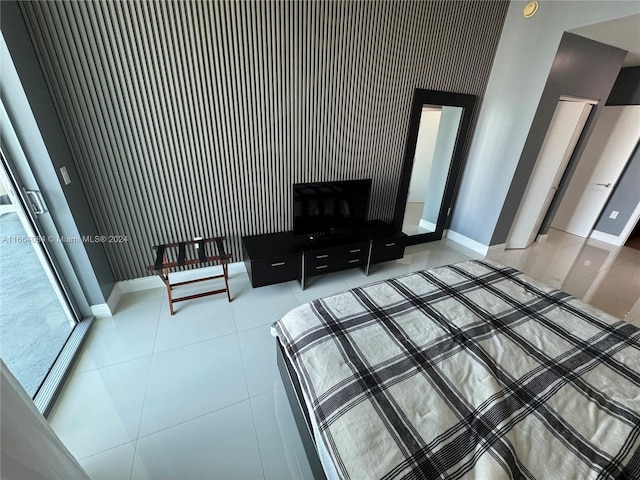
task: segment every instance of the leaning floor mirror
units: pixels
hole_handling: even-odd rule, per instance
[[[404,160],[394,218],[394,227],[408,235],[408,245],[437,240],[441,238],[449,215],[463,161],[463,156],[476,99],[475,95],[416,89],[413,100]]]

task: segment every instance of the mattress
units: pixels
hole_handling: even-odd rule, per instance
[[[514,269],[488,260],[471,261],[406,275],[323,298],[298,307],[272,326],[297,376],[319,438],[339,479],[439,478],[508,479],[522,478],[557,479],[640,478],[640,329],[532,279]]]

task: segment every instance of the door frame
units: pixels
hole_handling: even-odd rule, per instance
[[[45,231],[29,207],[29,200],[26,196],[25,189],[20,187],[23,183],[16,174],[15,167],[6,153],[4,142],[0,141],[0,162],[15,197],[11,199],[17,202],[16,208],[20,210],[17,216],[25,218],[21,222],[24,228],[26,235],[30,238],[37,256],[49,279],[53,289],[60,301],[62,307],[69,320],[72,327],[76,325],[81,319],[80,313],[76,303],[70,293],[55,257],[49,245],[50,241],[45,241]]]
[[[60,237],[50,213],[46,212],[47,216],[41,219],[37,218],[28,207],[29,202],[24,193],[24,189],[40,191],[37,181],[33,173],[9,115],[1,98],[0,100],[0,126],[2,133],[0,140],[0,159],[3,163],[13,187],[25,210],[33,231],[38,235],[45,236],[53,241],[42,242],[42,247],[57,278],[77,324],[83,317],[83,307],[88,308],[88,303],[81,288],[63,244],[57,241]],[[46,209],[46,199],[42,198],[44,204]]]
[[[549,227],[561,230],[568,226],[567,231],[582,238],[589,238],[595,230],[630,163],[640,146],[636,127],[640,109],[639,105],[603,105],[583,150],[579,161],[575,165],[572,176],[566,185],[566,189],[557,204],[553,217],[549,217]],[[601,206],[591,204],[588,196],[596,184],[603,186],[600,195]],[[586,205],[590,205],[583,217],[574,216]],[[635,213],[631,213],[627,221],[633,221]],[[564,215],[561,220],[556,217],[561,211]],[[589,221],[578,222],[577,218],[584,218]],[[567,224],[557,225],[559,220]],[[603,151],[602,146],[607,144],[607,149]],[[596,172],[599,174],[597,179],[593,176]],[[567,215],[572,215],[571,219],[567,221]],[[603,193],[607,197],[602,200]],[[608,183],[595,183],[599,181]],[[569,197],[570,192],[573,198]]]
[[[544,214],[544,218],[536,236],[536,242],[543,242],[547,239],[548,232],[556,212],[563,197],[573,174],[580,160],[585,145],[597,121],[599,114],[599,108],[605,105],[600,105],[601,102],[597,100],[566,95],[561,95],[557,100],[585,102],[593,106],[572,154],[566,167],[558,188],[547,210]],[[578,151],[580,156],[575,156]]]
[[[0,98],[0,126],[2,133],[0,140],[0,160],[6,169],[10,182],[24,209],[32,231],[27,233],[53,237],[53,242],[42,242],[44,253],[58,282],[62,294],[67,301],[62,305],[63,309],[69,309],[75,322],[70,334],[33,399],[35,406],[45,417],[49,414],[79,351],[95,319],[91,316],[83,318],[82,308],[89,309],[87,300],[62,242],[55,241],[60,237],[51,214],[43,215],[44,225],[40,223],[28,209],[22,184],[32,190],[38,190],[38,185],[21,145],[9,115]]]
[[[589,132],[591,123],[598,100],[561,95],[558,99],[555,106],[553,115],[550,120],[546,130],[543,142],[540,147],[532,172],[517,210],[505,244],[507,249],[520,249],[529,247],[533,243],[540,240],[541,234],[545,229],[551,212],[558,210],[554,207],[560,196],[559,193],[564,191],[574,169],[572,165],[576,163],[576,152],[581,151],[580,147],[585,140],[585,132]],[[523,209],[525,202],[529,201],[529,209],[533,212],[531,201],[546,185],[533,185],[543,171],[539,168],[540,154],[548,139],[551,131],[552,123],[558,113],[561,103],[578,103],[583,105],[582,112],[576,124],[572,127],[571,136],[555,171],[554,180],[559,177],[553,196],[546,207],[542,206],[536,210],[536,218],[527,237],[527,246],[513,246],[513,238],[519,228],[518,236],[523,237],[522,231],[527,228],[526,223],[522,226],[518,225],[518,221],[527,222]],[[555,182],[553,180],[544,194],[544,204]],[[533,184],[532,197],[527,196]],[[587,114],[584,110],[588,104],[590,108]]]
[[[65,272],[60,268],[56,257],[56,253],[46,248],[49,242],[39,242],[43,250],[43,255],[48,263],[51,271],[46,273],[53,275],[58,282],[57,288],[53,285],[54,290],[60,299],[61,304],[72,324],[71,331],[65,343],[55,359],[33,399],[34,404],[40,413],[46,417],[51,411],[57,397],[86,338],[95,319],[93,316],[83,318],[79,309],[75,298],[66,283]],[[0,140],[0,161],[5,169],[10,183],[24,211],[27,220],[31,225],[25,225],[27,235],[47,235],[33,222],[33,217],[25,202],[24,192],[19,186],[21,182],[17,181],[16,171],[12,169],[11,159],[5,151],[4,141]],[[86,301],[83,295],[80,300]],[[33,248],[38,248],[35,244]],[[73,278],[77,283],[77,278]]]

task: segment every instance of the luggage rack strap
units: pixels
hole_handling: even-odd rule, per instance
[[[155,245],[152,247],[156,252],[154,264],[146,267],[148,271],[157,271],[174,268],[218,261],[225,262],[231,260],[232,256],[225,251],[224,244],[226,237],[222,236],[195,240]],[[187,258],[187,247],[197,245],[197,256],[191,258]],[[217,250],[218,255],[207,255],[207,245],[214,244]],[[174,260],[168,260],[167,256],[168,252],[178,247],[178,253]]]

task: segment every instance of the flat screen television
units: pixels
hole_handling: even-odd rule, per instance
[[[293,229],[295,234],[320,234],[324,235],[347,234],[352,230],[366,223],[372,179],[355,180],[293,184],[294,199],[293,214]]]

